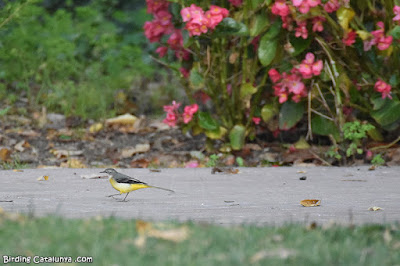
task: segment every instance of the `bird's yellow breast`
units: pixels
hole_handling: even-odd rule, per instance
[[[118,183],[114,178],[110,178],[110,182],[114,189],[118,190],[121,194],[130,192],[136,190],[144,188],[148,188],[150,186],[143,184],[136,184]]]

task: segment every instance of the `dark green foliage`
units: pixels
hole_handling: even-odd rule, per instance
[[[32,105],[42,104],[52,111],[78,115],[85,117],[98,118],[110,113],[116,90],[127,90],[145,76],[150,76],[153,72],[148,59],[142,56],[145,41],[142,31],[143,22],[148,18],[142,3],[136,10],[124,9],[118,9],[118,1],[81,1],[80,5],[67,1],[31,1],[25,4],[19,1],[10,2],[0,14],[0,20],[4,20],[13,15],[9,22],[0,29],[0,77],[1,81],[0,94],[0,100],[6,96],[10,103],[11,95],[27,95]]]

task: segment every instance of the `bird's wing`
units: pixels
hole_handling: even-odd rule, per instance
[[[119,173],[120,174],[116,177],[113,178],[119,183],[136,184],[143,184],[147,185],[146,183],[132,177]]]

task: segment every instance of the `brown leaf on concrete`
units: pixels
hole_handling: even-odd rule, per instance
[[[320,206],[321,201],[317,199],[305,199],[300,202],[301,205],[305,207],[313,207]]]
[[[39,177],[38,176],[37,181],[47,181],[49,178],[49,176],[45,175]]]
[[[372,206],[374,207],[371,207],[367,210],[372,211],[377,211],[384,210],[382,208],[377,206]]]

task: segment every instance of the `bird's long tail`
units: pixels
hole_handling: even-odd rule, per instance
[[[150,185],[149,187],[163,190],[168,191],[174,193],[176,192],[170,189],[159,187]]]

